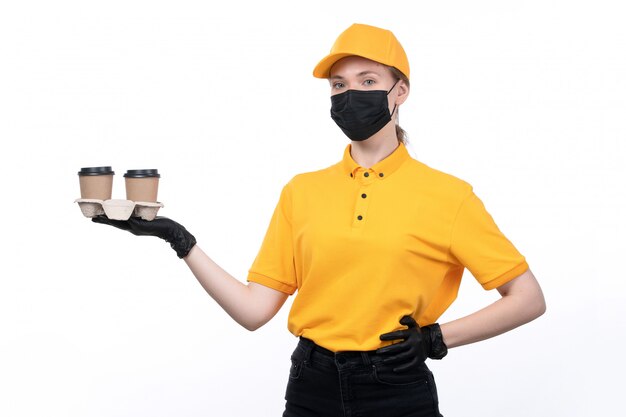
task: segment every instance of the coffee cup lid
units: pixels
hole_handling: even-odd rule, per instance
[[[136,170],[127,170],[127,171],[124,175],[125,178],[146,178],[153,177],[160,178],[160,174],[158,173],[158,169],[138,169]]]
[[[101,166],[99,167],[87,167],[81,168],[81,169],[78,173],[79,176],[86,176],[107,175],[114,175],[114,170],[113,172],[111,166]]]

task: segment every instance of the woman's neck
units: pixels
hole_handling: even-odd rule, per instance
[[[399,146],[395,131],[395,125],[392,121],[374,135],[366,140],[362,141],[352,141],[351,148],[351,156],[356,163],[365,168],[369,168],[389,156]]]

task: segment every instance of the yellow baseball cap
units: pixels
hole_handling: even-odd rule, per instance
[[[331,49],[330,53],[317,64],[313,71],[313,76],[319,78],[329,78],[330,68],[339,60],[347,56],[357,55],[386,65],[394,67],[400,71],[409,79],[410,70],[407,56],[403,48],[397,39],[391,31],[368,25],[362,24],[354,24],[339,35]]]

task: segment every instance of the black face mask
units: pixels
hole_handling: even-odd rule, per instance
[[[394,104],[393,112],[389,113],[387,96],[397,83],[397,81],[389,91],[381,90],[362,91],[360,90],[348,90],[342,93],[331,96],[331,117],[346,135],[353,141],[362,141],[367,139],[383,128],[391,119],[393,113],[397,107]]]

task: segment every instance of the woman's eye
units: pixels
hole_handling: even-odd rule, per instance
[[[344,84],[341,82],[337,82],[333,84],[333,88],[338,89],[340,89],[344,87]]]
[[[364,81],[364,84],[368,86],[372,86],[371,85],[375,84],[375,81],[370,79],[368,79]]]

